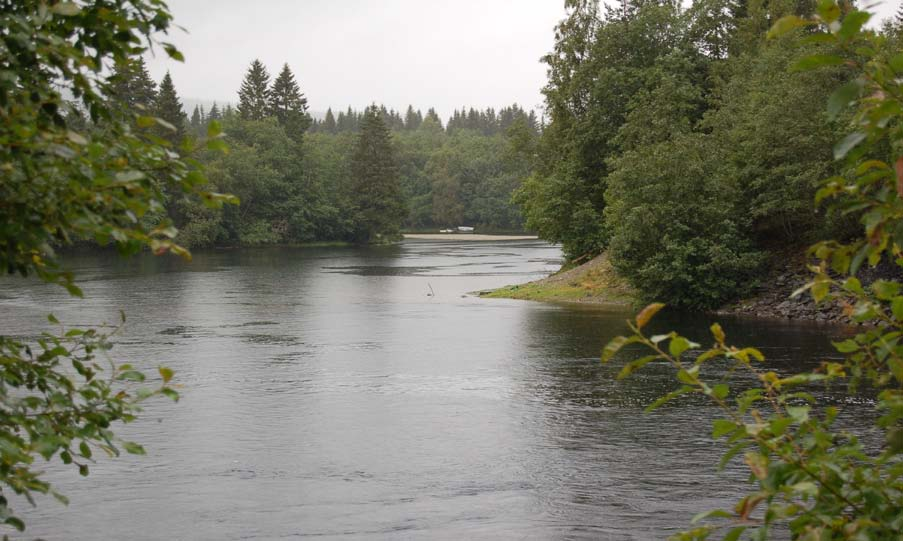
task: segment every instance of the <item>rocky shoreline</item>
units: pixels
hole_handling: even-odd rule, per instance
[[[826,301],[816,304],[810,293],[805,292],[791,299],[792,293],[810,281],[812,276],[801,264],[784,266],[771,273],[762,282],[750,298],[732,303],[714,311],[714,313],[755,317],[759,318],[810,321],[823,323],[852,324],[851,320],[845,315],[843,305],[837,301]]]

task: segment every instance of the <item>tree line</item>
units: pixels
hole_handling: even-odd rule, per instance
[[[846,238],[855,227],[855,213],[842,214],[811,206],[821,179],[844,174],[844,165],[833,160],[832,147],[848,131],[850,116],[840,110],[843,97],[833,98],[834,110],[824,108],[835,88],[849,82],[853,73],[845,63],[835,63],[823,70],[800,72],[807,62],[830,54],[836,45],[819,41],[812,29],[802,29],[775,40],[765,40],[766,30],[783,15],[812,13],[816,4],[809,0],[696,0],[688,5],[676,0],[627,0],[603,8],[596,0],[567,0],[567,17],[557,26],[555,49],[544,58],[549,76],[544,91],[548,121],[539,140],[534,172],[516,194],[529,226],[545,238],[562,244],[568,258],[576,262],[606,251],[615,267],[644,297],[690,308],[710,308],[748,292],[771,260],[819,238]],[[900,17],[881,28],[883,55],[900,49]]]
[[[167,212],[181,232],[180,238],[189,246],[222,246],[329,241],[370,242],[391,239],[401,228],[427,230],[467,224],[484,231],[522,231],[523,218],[511,195],[529,173],[540,128],[535,114],[515,105],[499,109],[456,111],[445,127],[433,107],[424,114],[410,105],[404,115],[376,103],[361,112],[350,108],[335,115],[330,108],[322,120],[311,118],[307,101],[289,65],[284,65],[274,81],[259,59],[250,63],[238,93],[237,107],[213,105],[208,112],[198,105],[188,117],[168,72],[157,86],[140,58],[116,69],[114,97],[123,107],[150,113],[172,127],[158,133],[176,147],[184,139],[202,137],[213,121],[222,126],[229,153],[206,151],[195,158],[207,168],[211,191],[234,194],[242,201],[239,206],[210,210],[197,202],[174,197],[167,206]]]

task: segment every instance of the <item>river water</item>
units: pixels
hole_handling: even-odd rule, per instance
[[[540,242],[406,242],[400,246],[370,248],[247,249],[196,253],[192,263],[143,255],[126,261],[106,254],[71,257],[68,262],[80,278],[87,299],[70,299],[61,288],[12,278],[0,279],[0,329],[8,335],[31,336],[50,310],[68,326],[116,322],[120,308],[130,317],[113,353],[148,370],[164,362],[176,371],[183,399],[176,405],[162,399],[149,404],[140,421],[123,428],[120,433],[145,445],[148,456],[99,460],[86,479],[61,466],[47,465],[49,479],[72,500],[68,507],[40,497],[37,508],[17,505],[29,526],[26,537],[53,540],[271,540],[310,537],[353,539],[660,539],[685,527],[696,512],[730,505],[743,488],[745,468],[735,463],[719,474],[714,467],[723,449],[708,438],[713,412],[703,400],[688,399],[644,416],[642,406],[677,386],[668,367],[654,365],[626,382],[614,382],[617,366],[602,366],[597,357],[606,340],[625,331],[626,311],[477,298],[467,292],[532,280],[559,268],[560,249]],[[842,332],[835,328],[745,321],[721,321],[735,343],[761,345],[774,369],[784,371],[817,362],[831,352],[828,337]],[[666,317],[658,325],[675,327],[705,341],[706,318]]]

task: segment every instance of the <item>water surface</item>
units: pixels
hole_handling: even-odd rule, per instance
[[[70,326],[117,321],[120,308],[129,316],[115,354],[148,370],[163,362],[176,370],[183,398],[177,405],[162,400],[149,404],[142,419],[121,431],[144,444],[149,455],[100,461],[87,479],[51,464],[49,477],[73,502],[66,508],[45,497],[34,510],[21,506],[30,535],[54,541],[111,539],[270,540],[310,537],[353,539],[660,539],[686,526],[693,513],[733,503],[745,477],[740,464],[718,474],[713,467],[723,449],[708,438],[712,409],[702,400],[689,399],[645,416],[641,407],[676,386],[668,368],[656,366],[626,382],[613,382],[617,368],[598,363],[601,345],[625,330],[626,311],[475,298],[467,292],[532,280],[558,268],[560,249],[540,242],[471,243],[410,241],[397,247],[300,249],[280,248],[200,252],[190,265],[172,258],[89,255],[70,258],[87,300],[71,299],[59,288],[12,278],[0,279],[0,330],[24,337],[43,327],[48,310]],[[724,326],[737,343],[762,345],[775,369],[784,371],[817,362],[828,353],[830,328],[729,320]],[[705,339],[707,320],[678,317],[660,323]],[[841,400],[826,392],[823,400]]]

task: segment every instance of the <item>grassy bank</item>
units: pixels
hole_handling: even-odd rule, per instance
[[[505,298],[551,302],[566,302],[590,304],[622,305],[627,306],[635,304],[635,293],[624,280],[617,276],[606,256],[603,254],[584,264],[555,274],[546,278],[520,285],[508,286],[479,294],[483,298]]]

